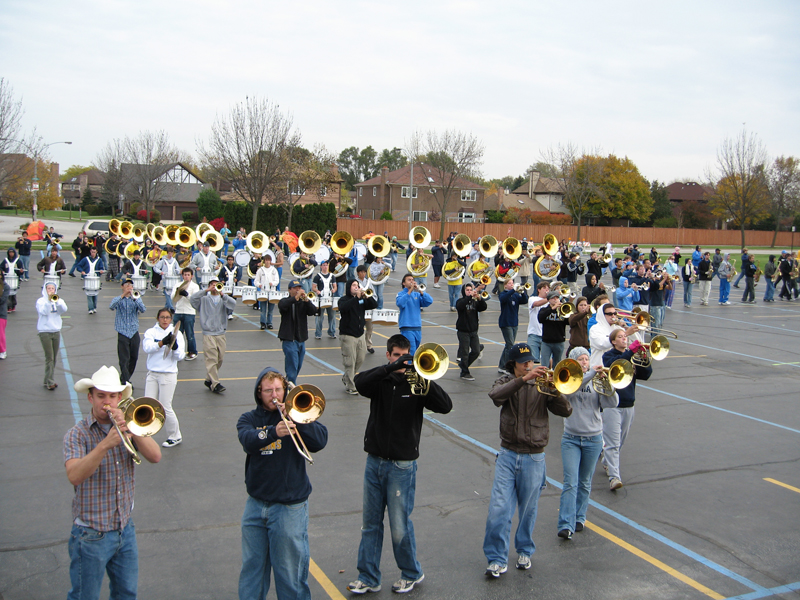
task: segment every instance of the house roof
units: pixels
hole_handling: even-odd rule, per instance
[[[438,170],[424,163],[415,163],[414,168],[414,185],[421,187],[443,187],[443,182],[441,178],[438,174]],[[389,185],[409,185],[411,165],[406,166],[396,170],[387,172],[386,183]],[[457,177],[455,180],[455,187],[459,189],[468,189],[483,190],[485,188],[466,179]],[[381,175],[379,175],[360,183],[355,186],[370,186],[378,185],[382,183]]]
[[[563,186],[561,180],[553,178],[539,177],[534,188],[534,194],[550,194],[554,193],[559,194],[563,194]],[[519,187],[511,192],[513,194],[521,194],[528,195],[530,187],[530,180],[528,180]]]
[[[101,185],[104,183],[105,173],[97,169],[92,169],[77,176],[73,177],[63,183],[78,183],[82,177],[86,177],[86,185]]]
[[[206,182],[191,168],[185,164],[180,162],[174,162],[164,165],[157,165],[152,178],[156,179],[176,166],[180,166],[200,181],[200,183],[205,184]],[[128,176],[129,172],[139,165],[128,163],[123,163],[121,166],[123,174]]]
[[[688,201],[703,201],[707,200],[707,196],[713,193],[712,189],[696,182],[675,182],[666,187],[669,200],[677,202]]]
[[[503,208],[508,209],[513,208],[524,209],[528,209],[535,212],[550,212],[550,209],[535,198],[529,198],[527,194],[519,194],[515,192],[507,195],[503,199]]]

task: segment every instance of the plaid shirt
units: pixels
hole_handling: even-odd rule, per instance
[[[111,302],[109,308],[116,311],[115,318],[115,330],[129,339],[138,333],[139,327],[138,313],[143,313],[147,310],[141,298],[135,299],[128,297],[117,296]]]
[[[134,466],[133,457],[121,444],[106,454],[96,471],[82,483],[74,488],[75,494],[72,505],[73,520],[80,519],[88,526],[99,531],[123,530],[131,516],[134,494]],[[87,417],[71,428],[64,438],[64,454],[65,462],[71,459],[84,457],[102,441],[107,435],[100,426],[91,412]]]

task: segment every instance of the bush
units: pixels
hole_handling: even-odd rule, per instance
[[[197,198],[198,214],[200,218],[206,217],[209,222],[216,219],[224,217],[225,211],[225,207],[218,192],[212,188],[202,189]]]
[[[110,213],[109,207],[101,205],[91,205],[86,210],[89,216],[98,216],[109,215]]]
[[[130,209],[130,214],[134,215],[138,214],[138,212],[144,208],[144,205],[140,202],[135,202],[131,204]]]
[[[209,223],[215,230],[219,232],[223,227],[225,222],[224,218],[220,217],[209,221]]]
[[[386,211],[380,216],[380,220],[393,220],[393,218],[391,212],[387,211]]]
[[[314,230],[322,234],[326,229],[335,230],[337,214],[335,205],[331,203],[315,203],[317,204],[299,205],[295,206],[292,213],[292,229],[298,233],[309,229]],[[256,229],[270,234],[277,229],[283,230],[288,222],[286,210],[280,205],[260,205],[257,216]],[[250,231],[252,218],[252,207],[244,202],[226,202],[224,220],[232,231],[236,231],[240,226]]]
[[[653,227],[657,228],[677,228],[678,225],[677,220],[673,215],[668,217],[659,218],[654,221]]]
[[[197,222],[197,214],[193,211],[185,211],[181,213],[182,221],[185,223],[193,223]]]
[[[148,222],[156,223],[160,222],[161,218],[160,210],[155,209],[150,209],[150,221]],[[147,222],[147,211],[144,209],[140,209],[136,214],[137,219],[143,222]]]
[[[489,210],[486,214],[485,221],[487,223],[503,223],[504,212],[500,211]]]

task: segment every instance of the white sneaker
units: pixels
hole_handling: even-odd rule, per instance
[[[381,589],[381,585],[379,584],[375,586],[369,586],[360,580],[356,580],[348,584],[347,588],[351,593],[358,594],[364,594],[368,592],[379,592]]]
[[[498,578],[502,574],[507,573],[507,565],[502,565],[498,563],[492,562],[487,568],[485,573],[487,577]]]
[[[234,317],[233,314],[231,314],[227,316],[228,320],[233,320]]]
[[[166,441],[162,443],[162,447],[169,448],[169,447],[173,447],[182,443],[182,438],[179,438],[175,439],[167,439]]]
[[[516,565],[516,569],[527,570],[531,568],[531,561],[529,556],[519,554]]]
[[[435,283],[433,287],[435,288],[439,288],[441,287],[440,284],[436,283]]]
[[[0,352],[0,359],[5,359],[7,357],[7,353],[5,352]]]

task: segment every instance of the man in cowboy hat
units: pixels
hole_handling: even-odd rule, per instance
[[[108,573],[111,588],[119,598],[136,598],[138,583],[138,554],[134,525],[131,517],[134,489],[134,461],[113,425],[112,418],[149,463],[160,462],[161,450],[152,437],[141,437],[128,433],[123,414],[118,408],[119,402],[130,396],[132,388],[129,382],[121,383],[119,374],[114,367],[102,366],[92,377],[79,380],[73,387],[78,393],[86,393],[91,407],[89,414],[69,431],[64,439],[64,456],[67,476],[75,491],[72,507],[73,525],[69,544],[71,589],[67,598],[99,598],[104,571]]]

